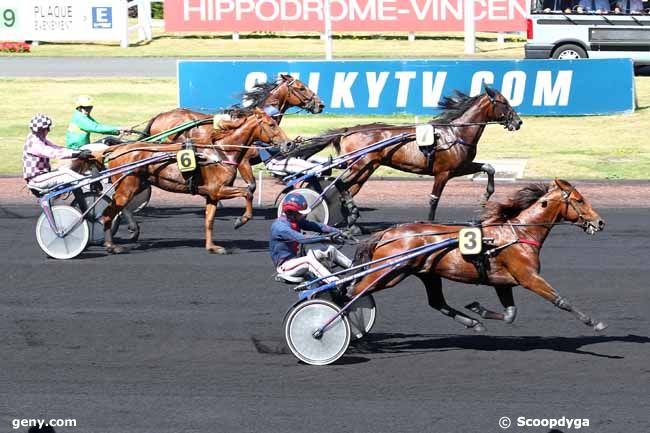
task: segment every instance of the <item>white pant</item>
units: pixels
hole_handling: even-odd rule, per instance
[[[59,167],[58,169],[50,172],[38,175],[29,180],[28,187],[43,190],[47,190],[64,183],[84,177],[84,176],[74,171],[67,167]]]
[[[109,146],[105,144],[100,142],[95,142],[97,143],[90,143],[80,147],[80,150],[88,150],[92,152],[101,151],[102,151],[108,148]]]
[[[299,158],[288,158],[281,160],[271,159],[266,164],[266,168],[273,173],[281,175],[300,172],[311,168],[321,164],[327,162],[328,158],[317,157],[313,157],[308,160],[304,160]]]
[[[317,277],[329,277],[331,273],[328,268],[332,267],[336,264],[344,268],[348,268],[352,266],[352,260],[350,259],[332,245],[325,249],[310,249],[305,256],[293,258],[284,262],[276,269],[278,273],[294,277],[302,277],[311,274]],[[335,276],[324,279],[324,282],[329,283],[339,279]]]

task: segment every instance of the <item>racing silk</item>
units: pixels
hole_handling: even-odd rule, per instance
[[[271,258],[276,268],[285,261],[297,256],[299,244],[303,244],[316,243],[322,241],[326,237],[318,236],[308,237],[302,234],[299,230],[307,230],[322,233],[332,233],[340,231],[333,227],[304,219],[297,221],[296,228],[292,228],[291,222],[284,216],[275,220],[271,227],[269,246]]]
[[[90,133],[95,133],[115,135],[119,135],[119,128],[115,126],[100,124],[90,116],[85,114],[78,110],[75,110],[66,133],[66,147],[73,149],[78,149],[81,147],[90,143]]]
[[[29,134],[25,142],[23,152],[23,177],[27,182],[34,177],[51,171],[50,158],[60,159],[75,158],[78,152],[58,146],[52,142],[46,139],[42,140],[34,134]]]

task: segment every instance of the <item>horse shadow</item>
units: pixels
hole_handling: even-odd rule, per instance
[[[198,248],[203,249],[205,246],[205,239],[178,239],[156,238],[147,238],[146,241],[141,240],[128,250],[133,251],[182,248]],[[238,239],[234,240],[219,240],[215,243],[227,249],[228,254],[243,252],[253,252],[268,251],[268,240]]]
[[[625,336],[591,336],[569,337],[506,336],[462,335],[404,334],[400,333],[378,333],[371,334],[360,340],[352,342],[350,354],[404,354],[418,352],[429,352],[467,349],[483,351],[511,351],[524,352],[536,350],[547,350],[585,355],[611,359],[623,359],[623,356],[603,354],[581,349],[584,346],[601,343],[622,342],[641,344],[650,344],[650,337],[629,334]]]

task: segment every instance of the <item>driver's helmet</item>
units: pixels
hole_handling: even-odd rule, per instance
[[[38,131],[51,128],[53,124],[52,120],[47,116],[43,114],[39,113],[32,118],[29,123],[29,127],[32,132],[37,133]]]
[[[92,107],[93,105],[93,101],[91,97],[86,95],[80,95],[75,99],[76,108],[83,107]]]
[[[286,213],[288,211],[292,211],[304,215],[308,214],[311,210],[308,205],[307,201],[301,194],[295,193],[289,193],[286,197],[282,205],[282,211]]]
[[[283,114],[274,106],[270,105],[263,108],[264,111],[268,116],[273,117],[281,116]]]

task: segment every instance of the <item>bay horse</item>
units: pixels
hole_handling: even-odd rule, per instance
[[[315,114],[321,113],[324,108],[324,104],[320,97],[299,80],[289,75],[281,74],[275,81],[267,83],[258,83],[251,90],[240,95],[243,100],[250,102],[250,108],[262,108],[270,106],[277,108],[283,115],[289,108],[297,107]],[[154,135],[169,130],[186,122],[191,121],[205,119],[206,123],[168,137],[169,141],[181,141],[190,137],[195,143],[204,144],[210,144],[214,128],[209,120],[215,116],[179,108],[159,114],[150,120],[143,133],[147,135]],[[256,183],[251,166],[250,159],[258,159],[259,154],[256,148],[251,148],[242,159],[238,169],[241,176],[254,193],[256,187]],[[241,107],[236,106],[231,109],[224,110],[224,114],[236,117]],[[228,149],[222,149],[226,152],[238,152]],[[278,116],[276,120],[280,123],[282,116]]]
[[[511,131],[518,130],[522,126],[522,121],[504,96],[499,92],[486,86],[484,93],[471,97],[457,91],[454,96],[444,98],[441,103],[444,113],[428,122],[434,127],[436,139],[432,157],[427,157],[419,148],[415,140],[407,143],[390,146],[368,154],[352,166],[349,172],[342,177],[340,190],[350,192],[344,195],[343,202],[348,214],[348,225],[353,226],[359,216],[358,208],[352,199],[360,190],[376,169],[383,165],[406,172],[434,176],[434,182],[429,202],[430,206],[428,219],[433,222],[441,194],[446,184],[452,178],[484,171],[489,178],[483,200],[483,205],[494,192],[494,169],[491,165],[473,161],[476,155],[478,143],[487,124],[498,123]],[[373,123],[326,131],[323,136],[305,140],[309,142],[294,151],[291,156],[306,158],[332,144],[338,154],[344,154],[367,147],[372,144],[403,133],[414,134],[418,125],[393,125],[381,123]]]
[[[274,119],[268,116],[262,109],[248,110],[248,116],[229,121],[221,120],[219,128],[213,129],[210,144],[196,144],[195,147],[212,161],[198,166],[191,176],[190,182],[177,166],[176,152],[184,148],[185,144],[175,143],[159,145],[143,142],[137,142],[123,145],[116,148],[109,148],[104,156],[108,158],[107,168],[112,168],[137,161],[167,152],[170,157],[162,161],[136,168],[121,180],[119,175],[112,177],[112,182],[117,185],[111,203],[105,210],[101,220],[104,225],[105,235],[104,246],[108,252],[119,253],[124,250],[113,243],[110,227],[113,219],[120,211],[147,183],[168,191],[187,194],[198,194],[206,197],[205,228],[205,247],[208,252],[222,254],[227,252],[223,247],[215,245],[213,241],[213,223],[218,201],[238,197],[246,198],[246,210],[240,219],[252,219],[252,193],[250,188],[232,186],[239,165],[243,160],[249,149],[257,141],[278,145],[287,144],[288,138]]]
[[[482,284],[494,287],[505,312],[493,312],[475,302],[465,307],[486,319],[494,319],[510,323],[514,321],[517,313],[512,292],[512,287],[521,286],[539,295],[560,309],[573,313],[580,321],[598,331],[607,328],[604,323],[593,319],[573,306],[567,299],[561,296],[540,274],[540,249],[554,225],[567,221],[582,228],[590,236],[604,229],[604,221],[575,187],[563,180],[557,179],[549,185],[530,185],[520,190],[505,203],[490,204],[483,213],[481,226],[484,237],[493,239],[493,245],[485,245],[487,253],[476,256],[463,256],[456,246],[418,257],[392,268],[378,276],[376,271],[362,278],[350,291],[350,295],[357,295],[370,286],[369,293],[394,286],[410,275],[415,275],[424,283],[430,306],[465,326],[480,332],[485,329],[481,322],[460,312],[447,304],[442,291],[442,278],[469,284]],[[427,223],[411,223],[393,227],[375,234],[357,249],[355,261],[360,262],[377,259],[418,247],[458,237],[459,227],[455,225],[442,225]]]

